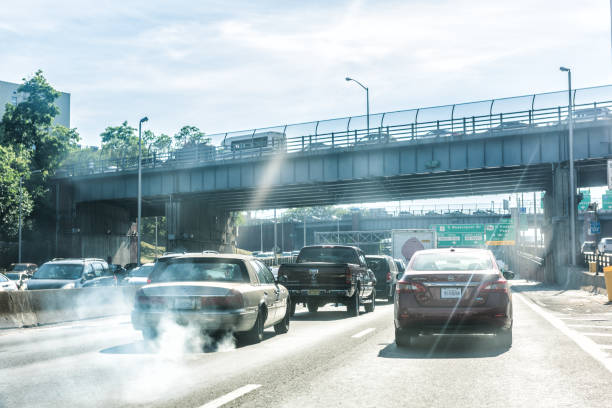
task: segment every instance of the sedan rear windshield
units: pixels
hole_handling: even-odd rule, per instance
[[[381,273],[385,273],[385,274],[390,271],[388,263],[386,259],[378,258],[370,258],[366,257],[367,266],[376,274]]]
[[[148,277],[151,273],[154,267],[153,265],[145,265],[140,267],[139,267],[132,270],[129,275],[133,277]]]
[[[416,255],[411,269],[417,271],[463,271],[486,270],[493,268],[490,256],[485,254],[475,254],[451,252],[447,253],[436,253],[418,254]]]
[[[13,280],[20,280],[20,278],[21,274],[17,273],[6,273],[5,275],[8,279]]]
[[[83,264],[44,264],[33,274],[33,279],[48,279],[71,280],[75,280],[80,278],[82,274],[83,268]]]
[[[316,262],[339,263],[346,263],[359,264],[359,260],[356,252],[353,248],[325,247],[312,247],[310,248],[303,248],[300,253],[297,259],[297,263]]]
[[[174,259],[169,262],[165,268],[154,270],[150,277],[152,283],[171,282],[205,282],[209,281],[214,282],[249,282],[250,280],[243,262],[237,260],[219,259],[191,259]]]

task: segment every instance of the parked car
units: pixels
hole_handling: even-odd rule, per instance
[[[398,270],[393,258],[387,255],[367,255],[366,260],[368,267],[374,274],[376,278],[376,293],[377,297],[386,299],[389,303],[393,303],[397,278]]]
[[[608,237],[603,237],[605,238],[601,238],[597,246],[597,252],[600,254],[607,254],[612,252],[612,238]]]
[[[581,254],[597,253],[597,245],[595,241],[585,241],[581,246]]]
[[[19,290],[17,285],[15,281],[10,280],[8,277],[1,273],[0,274],[0,292],[7,291],[15,291]]]
[[[523,122],[517,121],[505,121],[498,125],[490,128],[491,131],[501,131],[510,130],[525,129],[529,127],[529,124]]]
[[[361,304],[364,304],[366,312],[374,311],[376,294],[376,279],[372,271],[368,268],[364,254],[359,248],[351,246],[331,245],[306,246],[300,251],[295,264],[281,264],[278,271],[278,281],[288,288],[292,301],[291,315],[295,312],[295,303],[306,303],[309,312],[314,313],[322,306],[329,303],[342,304],[347,307],[347,312],[352,316],[358,316]]]
[[[25,285],[30,278],[32,276],[25,272],[8,272],[4,274],[8,279],[16,283],[17,286],[20,290]]]
[[[155,264],[153,263],[146,263],[129,271],[127,275],[121,282],[122,285],[137,286],[143,286],[148,283],[148,279],[150,275],[154,268]]]
[[[574,109],[573,114],[574,120],[578,122],[585,121],[590,121],[600,119],[608,119],[612,118],[612,113],[609,108],[605,107],[595,107],[593,108],[587,108],[575,110]]]
[[[77,259],[58,259],[44,263],[34,274],[30,280],[25,284],[27,290],[48,289],[68,289],[95,286],[112,286],[116,285],[116,279],[109,269],[108,265],[105,260],[94,258],[79,258]]]
[[[399,347],[409,347],[414,339],[421,334],[493,333],[501,346],[509,348],[512,344],[513,311],[511,293],[508,282],[498,267],[494,256],[490,250],[462,248],[419,250],[411,259],[403,276],[398,282],[394,310],[395,340]]]
[[[234,254],[187,254],[168,259],[165,265],[156,268],[150,276],[151,283],[138,290],[135,304],[131,317],[134,329],[142,331],[144,339],[151,340],[158,335],[161,328],[159,324],[163,318],[169,318],[183,324],[195,325],[208,332],[232,331],[241,344],[259,343],[263,338],[264,329],[273,326],[277,334],[286,333],[289,329],[290,298],[286,288],[276,283],[271,271],[261,262],[250,256]]]
[[[12,263],[9,268],[10,273],[11,272],[25,272],[31,275],[36,271],[38,267],[37,264],[31,263]]]

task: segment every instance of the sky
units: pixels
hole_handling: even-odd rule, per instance
[[[52,8],[47,1],[22,0],[4,3],[0,12],[0,79],[17,83],[40,68],[55,88],[71,94],[71,126],[77,128],[85,145],[100,145],[100,132],[125,120],[134,126],[145,114],[150,119],[146,126],[156,133],[174,134],[182,125],[195,125],[208,134],[361,114],[365,110],[364,91],[355,84],[343,80],[348,74],[370,87],[371,112],[378,112],[446,104],[564,89],[568,83],[558,68],[561,64],[572,67],[576,88],[612,83],[609,2],[601,0],[482,1],[478,0],[376,1],[198,1],[54,1]]]
[[[4,1],[0,10],[0,80],[16,82],[40,69],[55,88],[71,94],[71,126],[78,129],[84,145],[100,145],[100,132],[126,120],[134,127],[145,114],[149,119],[145,126],[156,133],[174,134],[184,125],[194,125],[209,134],[362,114],[365,110],[364,90],[343,78],[350,76],[369,86],[372,113],[561,90],[566,89],[568,77],[557,68],[562,65],[572,67],[574,87],[612,84],[612,62],[610,32],[610,2],[602,0],[532,0],[294,1],[129,1],[53,1]]]

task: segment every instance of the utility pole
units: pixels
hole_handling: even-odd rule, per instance
[[[306,213],[304,214],[303,223],[303,246],[305,246],[307,245],[306,238],[307,240],[306,225]]]
[[[573,105],[572,96],[571,73],[571,69],[564,67],[560,67],[560,70],[568,73],[568,141],[569,165],[570,211],[570,259],[572,267],[576,265],[576,242],[575,238],[576,234],[575,230],[576,222],[575,211],[576,213],[575,192],[574,166],[573,143]]]
[[[263,253],[263,219],[260,219],[260,253]]]
[[[23,178],[24,177],[20,176],[19,183],[19,204],[18,227],[18,263],[22,263],[22,190]]]
[[[155,258],[157,261],[158,257],[158,218],[159,217],[155,216]]]
[[[278,248],[277,243],[277,224],[276,207],[274,210],[274,258],[276,261],[277,257]]]
[[[141,264],[141,231],[142,199],[142,137],[141,133],[142,123],[148,121],[148,117],[143,117],[139,122],[139,132],[138,155],[138,171],[137,212],[137,265],[140,266]]]

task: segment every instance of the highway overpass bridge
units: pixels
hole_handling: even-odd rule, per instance
[[[362,116],[217,135],[213,135],[213,147],[192,146],[170,153],[148,155],[143,160],[143,187],[144,215],[167,215],[170,247],[201,248],[232,244],[236,240],[229,213],[240,210],[276,208],[538,191],[546,191],[545,208],[549,240],[553,237],[559,263],[569,253],[567,231],[569,198],[568,185],[568,123],[567,92],[550,93],[372,115],[370,121],[372,128],[366,130]],[[121,158],[115,160],[84,163],[62,169],[55,179],[57,195],[58,220],[56,240],[68,243],[63,251],[88,255],[97,247],[86,245],[97,235],[125,233],[136,215],[137,177],[137,158]],[[578,187],[605,185],[605,160],[611,154],[612,86],[577,89],[572,95],[575,105],[574,153]],[[228,149],[226,141],[250,135],[252,141],[264,134],[282,134],[284,140],[280,147],[270,148],[252,143],[248,149]],[[64,232],[71,232],[70,239],[60,239]]]

